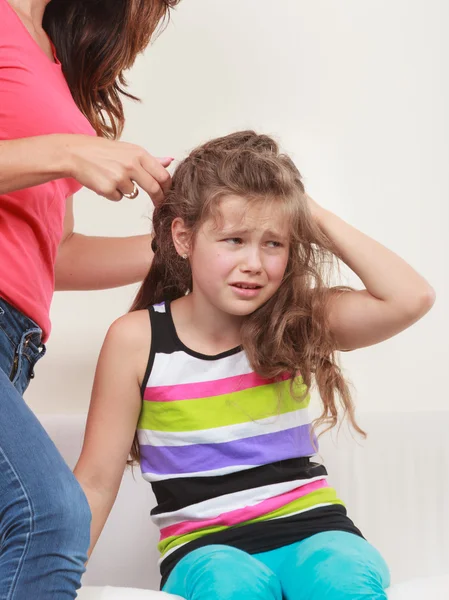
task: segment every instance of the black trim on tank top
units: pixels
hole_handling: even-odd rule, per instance
[[[150,320],[151,332],[151,343],[148,361],[144,376],[140,390],[142,399],[143,401],[144,394],[152,369],[154,362],[156,352],[155,351],[155,347],[157,343],[157,328],[155,325],[153,316],[155,313],[153,307],[148,307],[148,315]]]

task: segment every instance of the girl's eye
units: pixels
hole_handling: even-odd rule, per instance
[[[242,243],[242,238],[235,237],[233,238],[228,238],[223,241],[225,241],[233,245],[237,245],[241,243]]]
[[[277,248],[282,247],[282,243],[277,241],[271,241],[267,242],[267,245],[272,248]]]

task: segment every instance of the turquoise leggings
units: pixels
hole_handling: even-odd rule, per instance
[[[389,573],[387,565],[377,550],[361,537],[346,532],[332,531],[317,534],[299,542],[270,551],[252,555],[229,546],[221,545],[211,545],[200,548],[183,557],[173,570],[162,591],[178,595],[188,600],[368,600],[385,600],[387,596],[384,590],[389,584]]]

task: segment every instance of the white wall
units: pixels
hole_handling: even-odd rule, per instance
[[[208,138],[249,127],[276,135],[297,162],[310,193],[323,204],[399,253],[427,277],[437,291],[437,304],[424,320],[388,343],[344,356],[344,363],[355,386],[360,407],[366,410],[447,408],[449,277],[448,273],[449,179],[448,56],[449,3],[445,0],[338,0],[183,0],[166,31],[136,64],[129,77],[132,91],[143,98],[142,105],[128,104],[125,139],[144,145],[152,154],[182,158],[187,150]],[[96,358],[109,323],[128,309],[135,287],[112,291],[56,294],[52,308],[53,330],[46,357],[40,364],[26,398],[38,412],[79,412],[87,408]],[[116,205],[85,191],[79,194],[76,206],[77,230],[90,234],[125,235],[149,231],[149,199],[142,197]]]

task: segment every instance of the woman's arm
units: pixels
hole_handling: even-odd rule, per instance
[[[65,153],[64,135],[46,135],[20,139],[0,141],[0,195],[26,188],[46,183],[50,181],[68,176],[67,167],[67,160]]]
[[[144,279],[151,265],[153,254],[151,247],[151,235],[145,235],[122,237],[101,237],[87,236],[74,232],[73,200],[71,196],[67,201],[63,238],[59,247],[55,268],[55,288],[60,291],[71,290],[95,290],[112,288],[137,282]]]
[[[139,311],[126,315],[115,322],[108,331],[98,361],[82,451],[74,472],[86,495],[92,512],[90,555],[98,539],[113,505],[119,488],[134,436],[141,406],[140,386],[149,353],[151,333],[147,311]]]
[[[309,199],[309,204],[312,214],[319,226],[334,245],[339,256],[361,280],[365,286],[365,290],[336,293],[331,291],[329,301],[329,318],[330,326],[340,350],[350,350],[375,344],[391,337],[410,326],[426,314],[434,304],[435,296],[433,287],[407,263],[393,252]]]
[[[57,258],[55,274],[57,291],[78,290],[100,290],[118,287],[142,281],[148,273],[153,256],[151,248],[151,235],[145,235],[122,237],[102,237],[86,236],[74,232],[70,237],[61,247]]]
[[[122,193],[132,193],[135,181],[156,203],[160,202],[171,184],[170,174],[164,169],[172,162],[171,158],[155,158],[139,146],[123,142],[85,135],[73,134],[54,134],[13,140],[0,141],[0,195],[45,183],[59,178],[72,177],[82,185],[102,196],[114,201],[122,200]]]

